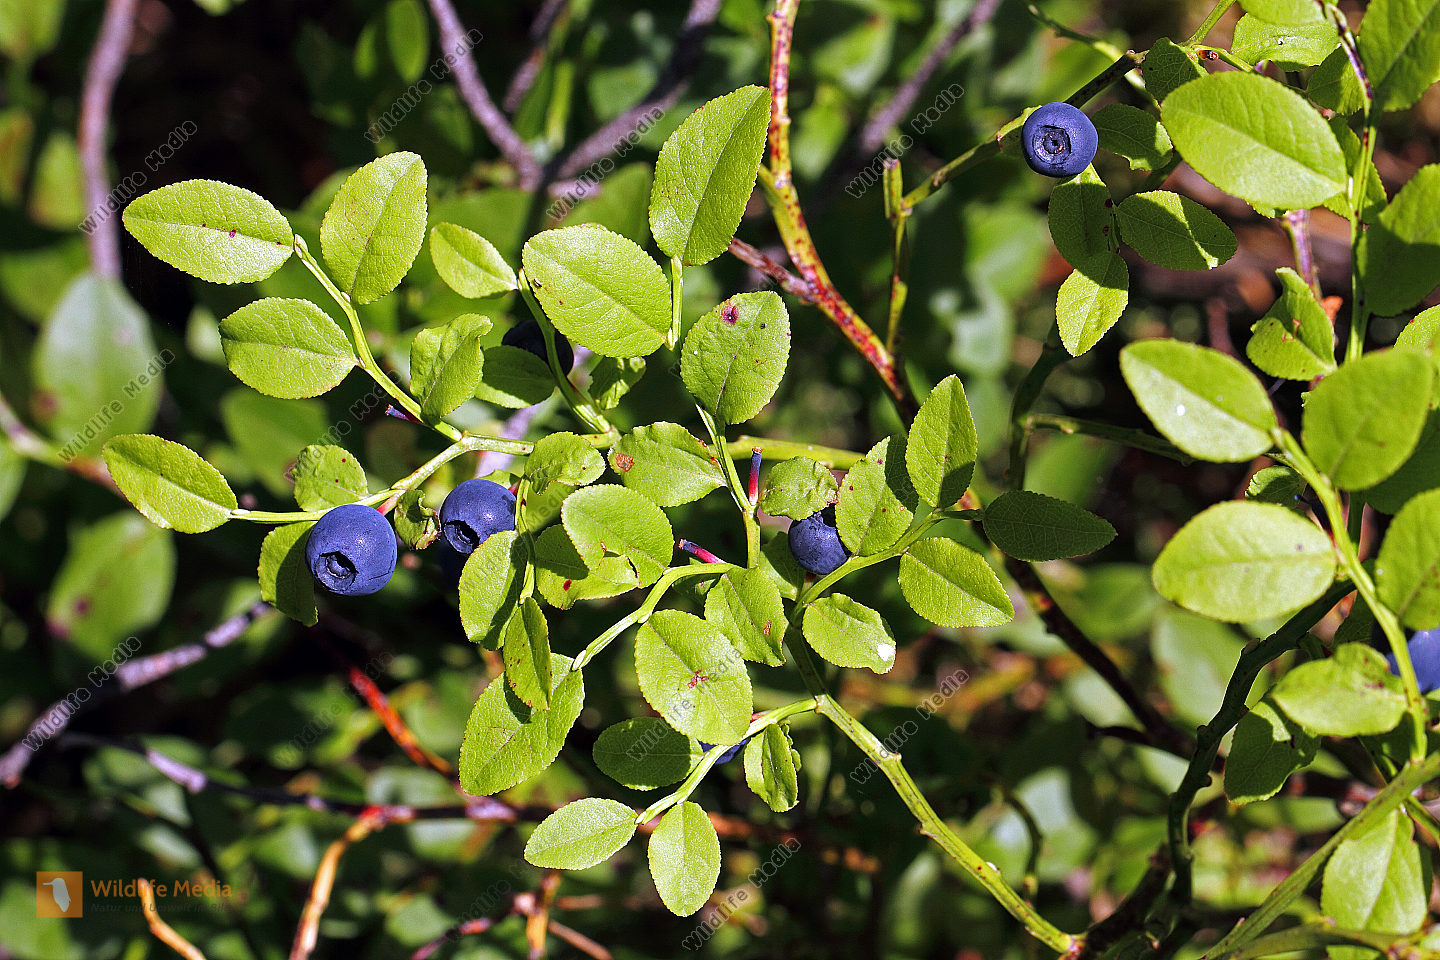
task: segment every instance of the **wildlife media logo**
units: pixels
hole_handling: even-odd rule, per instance
[[[78,918],[83,916],[83,873],[79,871],[36,871],[36,914],[38,918]]]

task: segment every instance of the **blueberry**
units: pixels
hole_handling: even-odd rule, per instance
[[[532,353],[548,363],[544,335],[537,322],[532,319],[527,319],[516,325],[505,333],[501,341],[502,345],[517,347]],[[574,352],[569,340],[560,331],[555,331],[555,345],[558,362],[561,370],[568,373],[574,366]]]
[[[1029,115],[1023,125],[1021,134],[1024,156],[1031,169],[1040,174],[1052,177],[1067,177],[1081,173],[1092,162],[1098,147],[1098,134],[1092,121],[1078,108],[1063,102],[1053,102],[1038,108]]]
[[[396,537],[387,519],[373,507],[353,503],[335,507],[324,514],[310,530],[305,547],[308,566],[317,584],[332,593],[349,596],[371,595],[385,586],[393,574],[397,559]]]
[[[821,511],[791,525],[788,535],[788,542],[792,554],[799,565],[812,574],[824,576],[838,568],[850,556],[840,539],[836,525],[834,506],[828,506]]]
[[[515,529],[516,497],[505,487],[491,480],[476,479],[463,482],[452,490],[441,507],[440,516],[442,534],[451,547],[462,555],[469,555],[493,533]]]
[[[735,757],[744,747],[747,741],[742,740],[741,742],[730,747],[722,753],[716,761],[716,765],[727,763]],[[704,743],[703,740],[700,744],[701,748],[707,752],[712,749],[716,745]]]
[[[1440,627],[1430,630],[1416,632],[1410,639],[1407,646],[1417,678],[1421,693],[1429,693],[1440,688]],[[1398,676],[1398,665],[1392,652],[1386,656],[1390,671]]]

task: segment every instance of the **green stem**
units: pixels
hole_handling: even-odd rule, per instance
[[[671,311],[671,324],[665,342],[668,349],[675,350],[679,344],[682,326],[683,278],[683,263],[677,255],[670,258],[670,269],[672,298]]]
[[[563,399],[577,418],[599,433],[618,439],[619,432],[601,411],[586,389],[575,386],[568,373],[560,368],[554,340],[554,329],[549,319],[533,295],[530,279],[522,268],[519,272],[518,282],[521,295],[542,333],[546,343],[547,360]]]
[[[1235,0],[1219,0],[1219,1],[1196,30],[1187,41],[1185,45],[1194,45],[1200,43],[1209,33],[1235,2]]]
[[[913,209],[906,205],[903,194],[903,182],[900,161],[892,158],[886,162],[883,173],[886,214],[891,223],[893,232],[892,251],[892,272],[887,331],[885,345],[892,356],[896,356],[901,319],[908,299],[910,255],[906,225]]]
[[[718,423],[710,412],[698,403],[696,408],[708,432],[714,449],[720,452],[718,460],[732,497],[741,515],[747,543],[747,566],[752,568],[758,565],[760,557],[760,534],[756,513],[757,506],[750,501],[747,487],[739,476],[728,444]]]
[[[709,563],[670,568],[656,581],[646,599],[637,609],[618,621],[584,648],[573,662],[572,669],[580,669],[594,659],[612,642],[631,627],[646,622],[670,588],[682,580],[707,577],[716,577],[741,569],[731,564],[721,563]]]
[[[1010,489],[1024,489],[1030,431],[1028,420],[1031,408],[1038,399],[1051,373],[1070,358],[1061,344],[1057,325],[1051,329],[1040,356],[1017,387],[1012,403],[1008,477]]]
[[[732,457],[743,459],[748,458],[755,448],[760,448],[764,460],[779,461],[803,457],[813,460],[833,469],[848,469],[865,456],[864,453],[787,440],[742,435],[725,445]]]
[[[1195,462],[1194,458],[1162,438],[1136,429],[1119,427],[1106,423],[1059,415],[1031,413],[1024,418],[1023,425],[1027,433],[1037,429],[1055,430],[1070,435],[1081,434],[1113,442],[1135,449],[1157,454],[1187,465]]]

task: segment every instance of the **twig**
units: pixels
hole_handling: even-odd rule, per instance
[[[493,101],[477,69],[473,55],[473,47],[450,0],[429,0],[429,5],[438,27],[441,43],[446,49],[455,51],[454,75],[462,97],[474,117],[509,164],[515,169],[520,188],[534,190],[540,183],[540,168],[531,150]]]
[[[87,65],[82,92],[78,132],[78,148],[81,159],[86,203],[89,211],[104,211],[111,188],[107,168],[106,156],[111,104],[115,88],[124,66],[131,40],[138,0],[108,0],[98,37]],[[87,239],[92,268],[99,275],[116,279],[121,277],[121,259],[118,226],[114,216],[99,217]]]
[[[410,960],[428,960],[443,946],[460,937],[484,933],[491,929],[495,923],[514,912],[514,896],[505,899],[503,908],[491,916],[470,919],[456,925],[437,938],[423,945],[411,955]]]
[[[67,700],[58,701],[42,712],[23,737],[0,757],[0,782],[12,789],[18,784],[26,768],[42,746],[65,731],[73,717],[117,696],[153,682],[203,659],[212,652],[233,642],[258,618],[272,609],[265,603],[256,603],[252,607],[220,624],[204,635],[200,641],[185,644],[171,650],[127,661],[85,702],[74,704]],[[32,737],[38,745],[31,747]]]
[[[385,824],[380,816],[367,813],[354,822],[341,837],[333,841],[322,858],[303,912],[289,956],[289,960],[308,960],[317,943],[319,923],[325,909],[328,905],[340,859],[351,846]]]
[[[1075,960],[1099,956],[1129,931],[1141,928],[1152,907],[1163,892],[1170,874],[1170,863],[1166,848],[1162,846],[1151,855],[1147,869],[1136,886],[1111,914],[1093,925],[1083,936],[1082,944],[1075,956]]]
[[[148,880],[140,878],[137,885],[143,913],[150,930],[154,936],[187,960],[206,960],[204,954],[165,922],[158,914],[153,890]]]
[[[550,911],[562,876],[558,870],[549,870],[542,880],[539,897],[531,896],[525,900],[530,909],[526,912],[526,936],[529,947],[529,960],[539,960],[544,956],[550,917]]]
[[[625,111],[551,164],[545,179],[575,177],[592,164],[611,153],[617,144],[633,130],[644,116],[655,110],[666,111],[673,107],[688,88],[693,74],[701,58],[705,36],[718,15],[721,4],[720,0],[692,0],[669,59],[652,87],[638,104]]]
[[[576,949],[597,960],[612,960],[611,952],[598,943],[571,928],[552,919],[548,923],[549,932],[566,942]]]
[[[1193,463],[1195,459],[1162,438],[1140,430],[1115,426],[1107,423],[1051,414],[1030,413],[1024,419],[1024,425],[1028,430],[1039,429],[1054,430],[1068,435],[1083,434],[1162,456],[1186,465]]]
[[[561,14],[567,10],[569,0],[546,0],[530,27],[529,34],[532,44],[531,52],[512,77],[502,101],[504,110],[512,115],[518,110],[542,68],[548,51],[551,31]]]
[[[737,237],[732,239],[729,248],[731,254],[777,284],[782,289],[808,303],[816,303],[816,296],[806,281],[792,273],[776,260],[764,252]]]
[[[1314,257],[1309,228],[1310,219],[1308,209],[1286,211],[1281,221],[1290,238],[1298,272],[1309,285],[1317,300],[1322,298],[1318,267]]]

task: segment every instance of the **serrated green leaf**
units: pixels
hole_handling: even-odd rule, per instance
[[[315,600],[314,581],[306,560],[305,549],[310,528],[315,524],[312,520],[278,526],[268,533],[262,543],[258,567],[258,577],[262,601],[270,604],[282,613],[306,626],[314,626],[318,621],[318,611]]]
[[[1204,178],[1224,191],[1253,203],[1281,209],[1297,209],[1314,207],[1345,188],[1346,176],[1343,154],[1326,122],[1302,97],[1281,83],[1253,73],[1234,71],[1205,76],[1176,90],[1163,101],[1162,120],[1181,155]]]
[[[127,230],[157,258],[202,280],[215,283],[253,282],[265,279],[281,267],[293,251],[293,235],[287,220],[272,204],[248,190],[212,180],[189,180],[161,187],[137,198],[126,207],[122,220]]]
[[[674,729],[707,743],[728,745],[740,742],[749,726],[753,702],[750,680],[743,660],[718,628],[690,614],[674,610],[658,610],[638,631],[635,647],[636,673],[643,696]]]
[[[1367,7],[1359,30],[1358,43],[1360,57],[1374,93],[1374,109],[1385,111],[1405,109],[1415,103],[1426,90],[1440,78],[1440,4],[1432,0],[1374,0]]]
[[[1282,286],[1281,294],[1263,317],[1252,326],[1252,336],[1246,348],[1246,355],[1259,369],[1273,376],[1306,381],[1332,373],[1336,367],[1334,352],[1334,328],[1329,316],[1317,301],[1307,282],[1289,267],[1276,270]]]
[[[790,328],[788,314],[779,295],[770,290],[733,296],[696,321],[687,334],[682,347],[681,374],[687,390],[724,423],[740,423],[752,418],[772,399],[784,375],[790,350]]]
[[[1418,630],[1427,630],[1440,626],[1440,536],[1440,490],[1432,490],[1414,497],[1398,512],[1385,535],[1375,568],[1376,584],[1381,602],[1395,613],[1405,626]]]
[[[800,764],[800,754],[793,749],[787,724],[776,724],[763,729],[747,742],[743,758],[746,780],[751,790],[764,800],[774,812],[785,812],[794,807],[798,800],[798,771]]]
[[[1164,190],[1135,194],[1123,200],[1117,209],[1121,239],[1147,261],[1166,268],[1192,270],[1211,269],[1229,260],[1238,247],[1235,235],[1214,213],[1195,201]]]
[[[1161,595],[1181,606],[1214,619],[1230,622],[1259,620],[1293,611],[1319,597],[1334,580],[1336,561],[1330,539],[1313,522],[1277,505],[1247,501],[1228,501],[1213,506],[1191,519],[1166,545],[1153,566],[1152,579]]]
[[[1132,170],[1153,170],[1165,165],[1173,151],[1173,145],[1167,133],[1153,114],[1125,104],[1111,103],[1096,112],[1091,118],[1097,129],[1100,148],[1126,158]]]
[[[1413,453],[1398,470],[1379,484],[1364,491],[1365,502],[1381,512],[1395,514],[1412,498],[1426,491],[1440,487],[1440,411],[1431,411]]]
[[[475,393],[478,399],[507,408],[518,409],[540,403],[549,398],[556,388],[554,376],[546,361],[523,349],[505,345],[495,345],[484,348],[480,377]]]
[[[807,606],[803,614],[802,633],[815,653],[837,666],[868,669],[878,674],[885,674],[894,666],[897,649],[896,641],[893,633],[878,612],[842,594],[832,593]]]
[[[1120,352],[1122,375],[1144,412],[1165,437],[1196,458],[1220,462],[1241,462],[1264,453],[1272,447],[1271,431],[1278,425],[1266,389],[1242,364],[1219,351],[1166,338],[1131,343]]]
[[[1192,80],[1206,76],[1206,72],[1186,50],[1165,37],[1154,43],[1146,55],[1142,69],[1147,90],[1157,103],[1163,102],[1175,89]]]
[[[709,448],[683,427],[673,423],[660,422],[637,428],[623,437],[611,450],[609,462],[625,486],[644,494],[662,507],[670,507],[692,502],[725,485],[724,476]]]
[[[1268,799],[1278,793],[1291,774],[1307,766],[1315,756],[1318,741],[1279,712],[1267,701],[1260,701],[1238,723],[1225,763],[1224,786],[1226,796],[1233,803],[1242,805]]]
[[[1342,840],[1325,866],[1320,909],[1341,928],[1407,935],[1419,931],[1426,922],[1430,888],[1429,872],[1422,866],[1420,849],[1415,840],[1413,824],[1403,810],[1394,809],[1363,832]],[[1376,950],[1336,946],[1327,951],[1334,960],[1360,960],[1377,956]]]
[[[413,549],[423,549],[433,543],[440,533],[438,513],[425,503],[423,490],[415,488],[402,493],[391,515],[397,533],[404,542]]]
[[[836,504],[836,525],[843,544],[855,555],[868,556],[890,549],[910,527],[917,499],[905,465],[906,437],[902,434],[897,434],[879,442],[849,470],[841,483]]]
[[[759,503],[760,509],[771,516],[783,516],[795,520],[802,520],[835,503],[838,498],[839,485],[828,468],[808,458],[799,457],[774,465],[768,473]]]
[[[1055,248],[1067,262],[1078,268],[1095,262],[1118,248],[1117,227],[1113,201],[1109,190],[1091,165],[1082,172],[1056,185],[1052,191],[1048,209],[1048,225]]]
[[[390,293],[407,274],[424,241],[427,213],[426,195],[427,173],[422,159],[414,153],[400,151],[369,162],[350,175],[335,196],[325,214],[320,231],[323,256],[337,285],[357,303],[368,304]]]
[[[583,798],[562,806],[543,820],[527,842],[525,849],[525,859],[536,866],[552,869],[584,869],[606,860],[624,846],[635,833],[635,810],[616,801],[598,798]]]
[[[637,587],[640,583],[631,563],[623,556],[605,556],[595,563],[593,569],[586,565],[562,526],[546,528],[536,540],[535,557],[536,588],[547,603],[558,609],[568,610],[578,601],[617,596]]]
[[[524,566],[529,560],[527,541],[514,531],[502,531],[490,535],[466,560],[459,582],[459,612],[467,638],[489,649],[498,649],[503,642],[505,629],[520,598]]]
[[[572,341],[605,357],[643,357],[662,345],[670,325],[670,287],[658,264],[633,241],[598,226],[587,225],[545,231],[531,238],[522,249],[522,261],[534,295],[555,327]]]
[[[678,732],[662,719],[655,717],[640,717],[626,720],[606,728],[597,739],[593,749],[593,757],[598,767],[611,778],[632,789],[651,790],[677,782],[685,777],[704,753],[698,740]]]
[[[369,493],[364,469],[352,453],[341,447],[329,445],[309,445],[301,451],[293,471],[295,500],[300,509],[307,511],[322,510],[359,500]]]
[[[1364,89],[1344,49],[1338,48],[1329,54],[1312,73],[1307,88],[1307,94],[1318,106],[1332,110],[1342,116],[1348,116],[1362,109],[1365,103]]]
[[[1276,504],[1304,512],[1305,506],[1301,498],[1306,486],[1304,479],[1290,467],[1277,465],[1263,468],[1252,477],[1247,486],[1246,495],[1247,499]]]
[[[701,909],[714,891],[721,865],[720,843],[715,829],[708,816],[700,806],[690,801],[683,801],[664,814],[651,837],[648,849],[649,866],[656,889],[667,909],[678,916],[690,916]]]
[[[350,343],[341,329],[318,306],[306,300],[267,298],[246,305],[219,322],[220,341],[230,370],[240,381],[264,394],[285,400],[318,396],[337,386],[357,363]]]
[[[656,505],[641,494],[621,486],[608,484],[588,487],[577,491],[565,500],[561,514],[565,530],[585,563],[593,569],[605,556],[622,555],[633,565],[641,588],[654,583],[668,566],[674,552],[674,536],[669,520]]]
[[[1405,714],[1405,700],[1400,680],[1390,673],[1384,655],[1361,642],[1341,645],[1332,657],[1301,664],[1290,671],[1273,687],[1269,697],[1286,715],[1313,735],[1346,737],[1383,734],[1395,728]]]
[[[906,445],[905,466],[920,502],[939,507],[947,507],[961,498],[968,488],[974,472],[978,449],[977,434],[963,386],[958,376],[952,374],[935,387],[918,412],[910,431]]]
[[[554,682],[549,709],[532,709],[516,697],[502,678],[492,680],[475,704],[468,720],[460,753],[459,776],[462,789],[475,796],[487,796],[510,788],[536,775],[553,763],[583,706],[584,690],[582,672],[570,669],[570,659],[552,653],[551,674]]]
[[[1241,5],[1249,14],[1277,24],[1301,24],[1317,22],[1323,22],[1323,13],[1309,0],[1242,0]]]
[[[441,326],[420,329],[413,337],[410,352],[411,392],[419,402],[423,416],[436,420],[444,417],[475,395],[481,377],[482,357],[479,338],[492,327],[489,318],[474,314],[464,314]]]
[[[123,494],[149,521],[162,528],[173,528],[183,533],[201,533],[222,525],[237,506],[236,497],[225,479],[215,467],[184,446],[155,436],[135,434],[112,438],[103,448],[104,459],[112,477]]]
[[[952,540],[941,538],[928,538],[913,543],[901,558],[899,581],[905,599],[916,613],[937,625],[955,627],[976,627],[997,626],[1013,620],[1014,610],[1003,586],[994,572],[978,553]]]
[[[473,231],[453,223],[440,223],[430,230],[430,253],[437,273],[450,288],[462,296],[473,299],[492,297],[518,289],[517,275],[490,241]]]
[[[705,598],[705,619],[721,630],[744,659],[776,667],[784,662],[782,642],[787,622],[778,586],[763,570],[752,568],[737,574],[728,574],[714,583]]]
[[[1440,222],[1433,213],[1440,202],[1440,164],[1431,164],[1423,167],[1410,178],[1370,226],[1357,251],[1364,273],[1368,303],[1374,314],[1382,316],[1396,315],[1415,306],[1440,283]]]
[[[1115,538],[1116,532],[1112,525],[1079,506],[1034,492],[1013,489],[1003,494],[985,508],[984,525],[986,534],[993,543],[1009,556],[1028,561],[1040,561],[1076,557],[1095,552]]]
[[[1231,52],[1251,65],[1269,61],[1283,68],[1293,70],[1319,64],[1338,47],[1339,39],[1335,26],[1323,19],[1312,19],[1306,22],[1273,23],[1252,14],[1242,18],[1235,24]]]
[[[1343,366],[1316,386],[1307,398],[1302,424],[1302,441],[1313,462],[1342,489],[1357,489],[1375,485],[1397,471],[1415,449],[1427,417],[1435,367],[1424,354],[1404,348],[1367,354]]]
[[[622,358],[600,357],[591,368],[590,392],[600,410],[613,410],[643,376],[647,366],[642,358]]]
[[[557,432],[546,436],[536,443],[525,464],[525,479],[536,492],[544,492],[552,482],[574,487],[584,486],[599,478],[605,467],[605,460],[592,445],[578,435],[567,432]]]
[[[538,604],[533,598],[526,597],[514,610],[505,628],[502,649],[505,679],[517,697],[529,706],[536,708],[549,707],[552,686],[550,650],[547,622]]]
[[[1073,271],[1061,285],[1057,296],[1056,311],[1062,342],[1071,356],[1080,356],[1089,351],[1118,321],[1128,304],[1129,286],[1128,267],[1118,253],[1110,252]]]
[[[770,92],[764,87],[748,86],[707,102],[685,119],[664,144],[657,160],[649,207],[650,228],[657,246],[668,256],[680,258],[685,264],[705,264],[725,251],[733,237],[754,187],[770,118]]]

